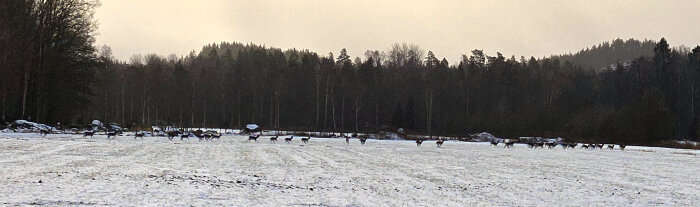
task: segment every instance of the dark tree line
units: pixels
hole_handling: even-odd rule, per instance
[[[16,119],[28,119],[45,122],[68,119],[85,107],[89,106],[90,91],[88,87],[91,81],[96,64],[93,34],[96,28],[92,18],[94,9],[99,4],[95,1],[83,0],[60,1],[56,0],[5,0],[0,2],[0,99],[2,110],[0,115],[3,120]]]
[[[92,38],[94,27],[90,16],[96,3],[87,1],[2,1],[0,9],[0,45],[2,120],[26,119],[46,123],[86,124],[93,119],[133,126],[170,125],[185,127],[239,127],[248,123],[257,123],[266,128],[321,131],[372,132],[402,128],[411,133],[437,135],[458,135],[486,131],[502,137],[535,136],[558,136],[598,141],[628,143],[651,143],[667,139],[697,138],[699,126],[695,101],[698,94],[696,83],[700,78],[700,47],[690,50],[682,48],[672,49],[664,39],[658,41],[616,40],[573,54],[545,58],[505,57],[499,53],[492,57],[474,49],[457,63],[450,64],[447,60],[411,44],[394,44],[389,51],[366,51],[363,58],[351,58],[343,48],[338,54],[321,55],[307,50],[284,50],[251,44],[225,43],[207,45],[198,53],[192,52],[186,56],[134,55],[128,62],[113,58],[109,47],[94,48]],[[602,71],[598,67],[619,63]]]
[[[530,136],[559,136],[606,141],[647,143],[672,138],[695,138],[698,127],[695,102],[699,50],[671,49],[663,38],[652,50],[652,55],[639,57],[626,64],[600,71],[551,58],[507,58],[500,54],[489,56],[476,49],[451,66],[446,59],[439,59],[431,51],[425,52],[416,45],[395,44],[389,52],[367,51],[362,59],[349,57],[344,49],[337,54],[320,55],[306,50],[283,50],[250,44],[228,43],[206,45],[199,54],[193,53],[185,57],[135,56],[127,63],[117,61],[104,54],[98,55],[100,64],[107,65],[97,69],[97,80],[93,87],[95,94],[90,110],[83,111],[84,119],[98,118],[110,122],[145,125],[175,125],[189,127],[238,127],[247,123],[257,123],[268,128],[307,130],[375,132],[381,130],[403,128],[413,133],[440,135],[458,135],[486,131],[505,137]],[[629,44],[638,45],[639,41],[628,40]]]

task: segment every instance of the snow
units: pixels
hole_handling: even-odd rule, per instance
[[[472,140],[477,141],[485,142],[496,141],[500,141],[503,139],[499,138],[498,138],[491,134],[486,132],[482,132],[480,133],[471,135],[470,137],[472,137]]]
[[[255,130],[259,128],[260,127],[256,124],[247,124],[246,127],[248,130]]]
[[[100,127],[104,125],[98,120],[94,120],[90,123],[94,126]]]
[[[700,206],[700,179],[696,176],[700,169],[699,151],[676,149],[628,146],[626,150],[530,149],[523,145],[517,145],[512,149],[490,147],[488,143],[476,143],[446,141],[442,148],[437,148],[432,140],[417,148],[413,141],[370,140],[363,146],[354,138],[348,146],[343,139],[312,138],[305,146],[296,137],[293,144],[286,144],[281,140],[275,144],[269,143],[267,137],[261,137],[258,143],[245,141],[247,136],[226,136],[214,141],[183,140],[170,141],[163,137],[147,137],[143,140],[125,136],[109,141],[103,134],[91,139],[76,135],[49,134],[45,139],[34,133],[0,133],[0,205],[53,205],[206,206],[217,205],[232,206],[477,206]]]
[[[32,128],[30,129],[23,129],[28,131],[35,130],[56,130],[56,129],[47,125],[28,121],[26,120],[18,120],[14,121],[14,123],[15,125],[20,127],[21,128],[26,126]]]

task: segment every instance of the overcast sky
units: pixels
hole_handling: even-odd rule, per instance
[[[585,47],[615,38],[658,39],[665,37],[673,47],[679,45],[694,46],[700,43],[700,0],[516,0],[432,1],[344,0],[340,1],[322,0],[254,0],[250,1],[222,0],[102,0],[102,6],[95,11],[99,24],[97,43],[111,45],[114,55],[119,59],[128,60],[131,55],[152,53],[184,55],[193,50],[199,51],[204,44],[225,41],[250,42],[285,49],[289,48],[308,49],[323,55],[332,52],[337,55],[341,48],[347,48],[352,57],[363,55],[366,50],[387,50],[393,42],[415,43],[426,50],[431,50],[440,58],[445,57],[453,63],[462,55],[473,49],[484,49],[487,54],[494,55],[497,51],[507,55],[539,57],[576,51]]]

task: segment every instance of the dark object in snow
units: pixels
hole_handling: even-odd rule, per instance
[[[183,132],[184,133],[181,133],[180,138],[181,142],[184,138],[187,138],[189,140],[190,133],[188,132]]]
[[[291,137],[285,138],[285,143],[291,143],[293,138],[293,136],[289,136]]]
[[[418,147],[420,147],[423,141],[421,140],[416,140],[416,143]]]
[[[259,138],[260,134],[254,134],[250,136],[249,135],[247,142],[253,141],[258,142],[257,139]]]
[[[174,140],[172,139],[180,134],[180,132],[176,131],[169,131],[166,133],[169,140]]]
[[[40,129],[40,135],[44,137],[48,136],[47,135],[52,133],[52,131],[49,127],[48,129]]]
[[[141,131],[139,131],[135,133],[135,135],[134,139],[139,138],[143,139],[145,135],[145,133]]]
[[[626,146],[627,145],[619,145],[621,150],[624,150]]]
[[[442,144],[443,146],[444,140],[442,139],[440,139],[436,141],[436,143],[437,147],[441,148]]]
[[[108,132],[107,133],[107,139],[110,139],[110,137],[114,138],[115,140],[118,133],[115,131],[110,131]]]

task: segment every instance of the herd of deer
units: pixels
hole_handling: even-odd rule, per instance
[[[206,140],[220,139],[221,135],[217,133],[204,133],[200,131],[186,132],[174,131],[170,131],[166,133],[169,140],[173,140],[174,137],[180,136],[180,140],[187,139],[191,136],[197,137],[201,140],[199,141]],[[531,149],[544,148],[552,149],[559,145],[564,149],[570,148],[574,149],[580,144],[576,143],[569,143],[561,142],[563,143],[549,142],[529,142],[525,144]],[[605,145],[603,144],[581,144],[581,149],[603,149]],[[260,136],[260,134],[256,134],[248,137],[247,142],[253,141],[258,142],[257,140]],[[117,137],[117,132],[110,131],[106,133],[108,139],[112,138],[113,139]],[[145,132],[140,131],[135,133],[134,139],[139,138],[143,139],[145,135]],[[82,137],[93,137],[96,133],[93,131],[85,131]],[[514,146],[515,142],[504,142],[504,148],[511,148]],[[306,145],[312,137],[309,136],[301,138],[301,142]],[[291,144],[294,137],[292,134],[292,136],[284,138],[285,143]],[[442,147],[445,140],[443,139],[439,139],[435,142],[438,147]],[[49,130],[40,130],[40,135],[45,136],[52,132]],[[270,143],[276,143],[279,136],[270,136]],[[363,146],[368,138],[364,137],[357,138]],[[345,138],[346,144],[350,144],[351,137],[347,136],[342,136]],[[418,147],[422,146],[423,140],[416,140],[415,142]],[[491,141],[491,146],[498,146],[500,142],[498,141]],[[615,148],[615,144],[608,144],[607,148],[611,150]],[[621,150],[625,149],[626,145],[620,144],[618,148]]]
[[[575,148],[580,144],[576,143],[569,143],[563,142],[559,143],[553,142],[529,142],[525,144],[530,148],[533,149],[539,148],[543,148],[547,147],[548,149],[552,149],[559,145],[564,149],[570,148],[573,149]],[[585,149],[603,149],[605,145],[603,144],[581,144],[580,148]],[[512,148],[515,142],[504,142],[505,148]],[[607,147],[608,149],[613,150],[616,146],[613,144],[608,144]],[[499,141],[491,141],[491,146],[498,146]],[[620,144],[619,147],[620,150],[624,150],[627,145]]]
[[[252,142],[250,141],[258,142],[258,140],[257,140],[260,136],[260,134],[257,134],[249,136],[246,142]],[[308,144],[308,143],[311,138],[312,137],[308,136],[300,139],[303,145],[304,144]],[[294,137],[292,134],[290,137],[288,137],[284,138],[286,144],[291,144]],[[365,145],[366,142],[368,138],[365,137],[361,137],[357,139],[359,140],[360,144]],[[271,144],[272,143],[276,143],[279,136],[271,136],[269,139]],[[440,139],[435,142],[438,147],[442,147],[443,144],[445,140],[444,139]],[[350,144],[350,141],[351,137],[349,136],[342,136],[345,138],[346,144]],[[419,148],[424,140],[416,140],[416,143]]]

